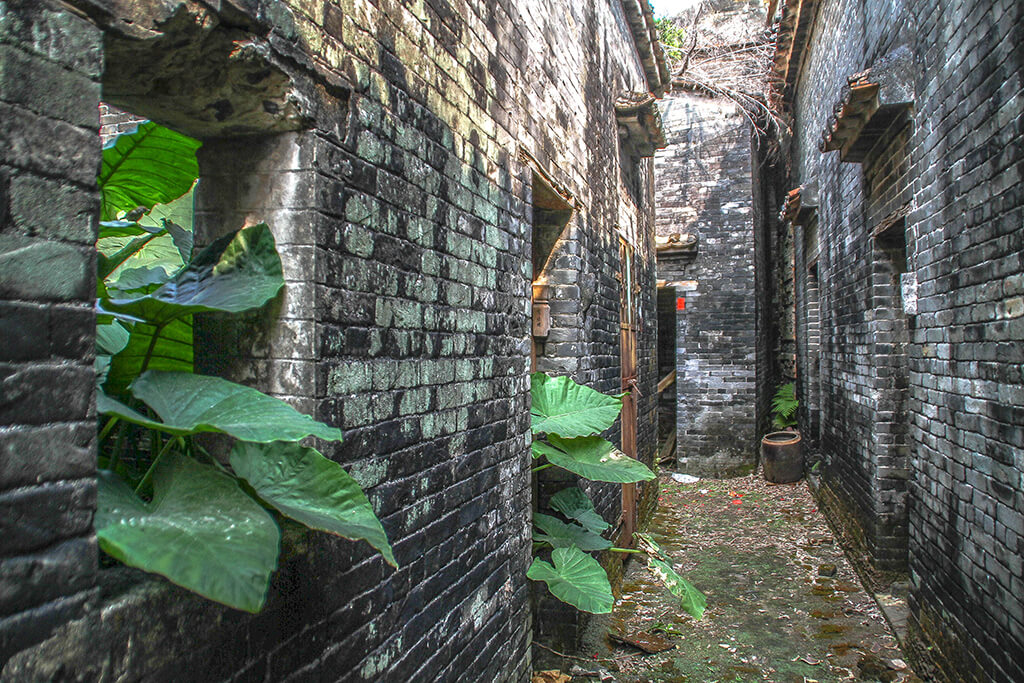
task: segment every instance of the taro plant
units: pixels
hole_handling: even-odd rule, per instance
[[[614,597],[605,569],[587,552],[604,551],[646,554],[648,567],[680,601],[681,608],[698,620],[702,616],[706,605],[705,597],[673,569],[670,560],[648,535],[635,534],[639,550],[612,547],[612,542],[600,535],[612,527],[597,512],[593,503],[581,488],[571,487],[552,495],[549,506],[564,519],[537,512],[533,516],[535,552],[551,552],[551,562],[536,556],[527,573],[528,578],[544,582],[555,597],[583,611],[594,613],[611,613]],[[533,468],[535,472],[556,466],[595,482],[632,483],[653,479],[657,476],[643,463],[624,454],[599,435],[613,425],[621,410],[624,394],[615,396],[603,394],[565,377],[551,377],[543,373],[534,373],[531,379],[532,408],[531,425],[534,436],[532,447],[533,458],[546,461]]]
[[[281,545],[278,520],[284,516],[309,528],[368,543],[396,567],[390,544],[362,489],[342,467],[301,442],[308,437],[341,442],[342,432],[300,413],[282,401],[226,379],[194,374],[192,316],[203,313],[240,313],[261,308],[284,287],[281,262],[267,224],[241,228],[193,254],[190,193],[199,175],[195,152],[200,143],[148,121],[105,146],[99,182],[103,201],[98,247],[97,355],[100,469],[95,527],[101,550],[122,563],[151,572],[210,599],[238,609],[255,612],[262,608]],[[218,434],[230,441],[230,454],[220,458],[205,447],[202,434]]]
[[[778,430],[783,430],[797,425],[796,414],[798,403],[793,382],[789,382],[780,385],[773,397],[771,405],[771,410],[773,414],[773,427]]]

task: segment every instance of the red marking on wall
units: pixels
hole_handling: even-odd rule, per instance
[[[678,297],[676,306],[677,310],[685,310],[686,306],[686,301],[685,297]]]

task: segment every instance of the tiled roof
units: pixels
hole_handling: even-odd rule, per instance
[[[913,105],[913,88],[912,84],[913,58],[908,48],[898,48],[878,61],[870,68],[849,77],[833,110],[833,114],[821,137],[819,147],[822,152],[840,151],[841,160],[849,162],[862,162],[900,112]]]
[[[780,221],[787,222],[794,222],[799,215],[801,200],[801,188],[799,187],[788,192],[782,206],[779,216]]]
[[[650,93],[628,93],[619,97],[615,103],[616,118],[619,125],[624,132],[629,144],[637,155],[643,157],[653,156],[655,151],[666,147],[666,141],[663,130],[661,115],[654,95]]]
[[[660,98],[671,85],[671,78],[667,65],[663,49],[659,41],[652,10],[648,0],[620,0],[634,38],[638,53],[644,68],[649,90]]]
[[[772,99],[782,103],[791,98],[817,6],[817,0],[784,0],[780,21],[776,29],[776,50],[773,60],[773,86]]]
[[[818,196],[817,183],[812,182],[790,190],[787,194],[779,214],[779,221],[794,223],[805,223],[809,215],[818,208]]]

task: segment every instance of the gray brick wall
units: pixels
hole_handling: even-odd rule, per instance
[[[2,3],[0,11],[0,133],[0,371],[0,660],[48,636],[58,624],[80,615],[93,598],[98,554],[91,527],[95,496],[95,431],[92,393],[94,258],[93,254],[98,206],[95,179],[99,164],[97,99],[102,58],[100,31],[80,17],[36,3]]]
[[[559,265],[565,346],[554,353],[577,379],[607,392],[619,389],[617,230],[633,215],[639,279],[653,281],[651,163],[638,162],[641,190],[626,206],[617,185],[615,97],[646,87],[622,4],[615,0],[585,7],[553,1],[525,8],[509,2],[249,3],[250,13],[223,17],[195,2],[171,19],[172,4],[132,5],[133,23],[119,23],[81,1],[103,30],[56,4],[0,2],[0,48],[29,55],[38,91],[30,98],[3,60],[2,105],[11,111],[2,166],[5,251],[18,253],[4,269],[4,323],[22,343],[7,345],[1,493],[15,523],[3,533],[2,634],[5,679],[101,678],[105,673],[149,680],[527,680],[529,668],[530,467],[528,413],[531,168],[520,160],[520,147],[579,201],[571,238]],[[271,224],[284,262],[286,291],[267,311],[231,321],[209,317],[195,321],[202,369],[255,385],[344,430],[346,441],[323,449],[363,484],[393,543],[401,568],[393,572],[361,544],[288,530],[265,611],[243,616],[126,568],[98,569],[91,527],[94,493],[92,258],[100,80],[111,106],[203,137],[196,221],[200,241],[258,219]],[[653,458],[655,367],[640,365],[640,455]],[[210,93],[201,75],[210,65],[166,58],[175,48],[202,43],[207,58],[227,60],[228,81]],[[640,358],[652,357],[656,334],[652,286],[640,299]],[[79,272],[76,281],[13,277],[26,268],[23,246],[41,250],[36,263],[54,272]],[[53,212],[55,194],[77,232],[39,233]],[[20,183],[45,184],[49,203],[25,204],[13,188]],[[618,487],[594,489],[607,519],[619,517]],[[181,92],[153,92],[147,75],[168,68]],[[235,51],[217,52],[228,36],[259,48],[234,62]],[[246,110],[257,87],[269,88],[261,106]],[[42,451],[74,454],[61,460],[28,457]],[[44,346],[31,332],[34,326],[49,335]],[[81,84],[61,85],[81,70]]]
[[[657,234],[663,236],[694,231],[700,235],[693,255],[658,255],[658,278],[669,282],[696,281],[696,290],[675,289],[674,297],[685,298],[685,310],[675,310],[675,368],[677,372],[675,391],[677,440],[676,449],[677,470],[705,476],[727,476],[749,472],[756,464],[759,436],[756,428],[755,277],[750,125],[737,105],[727,100],[684,91],[667,96],[661,106],[669,146],[656,156]]]
[[[1018,2],[978,1],[952,5],[926,0],[898,4],[821,1],[793,102],[792,186],[817,181],[820,191],[820,411],[824,482],[843,502],[880,568],[910,567],[911,641],[917,655],[932,659],[950,681],[1015,681],[1024,679],[1024,595],[1021,528],[1024,519],[1021,355],[1024,311],[1021,306],[1022,248],[1021,142],[1024,137],[1024,109],[1019,96],[1024,70],[1020,53],[1022,6]],[[837,153],[822,154],[816,147],[847,77],[870,66],[902,44],[914,55],[913,106],[906,129],[892,129],[863,164],[841,163]],[[890,188],[911,199],[901,235],[872,235],[897,196]],[[919,282],[917,314],[903,316],[893,277],[904,268]],[[796,267],[802,304],[807,306],[806,258],[800,250]],[[905,175],[894,149],[905,135]]]

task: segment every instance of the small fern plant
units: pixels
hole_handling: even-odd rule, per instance
[[[773,427],[778,430],[783,430],[797,425],[796,414],[798,403],[793,382],[788,382],[779,386],[772,400],[771,408],[773,415]]]

